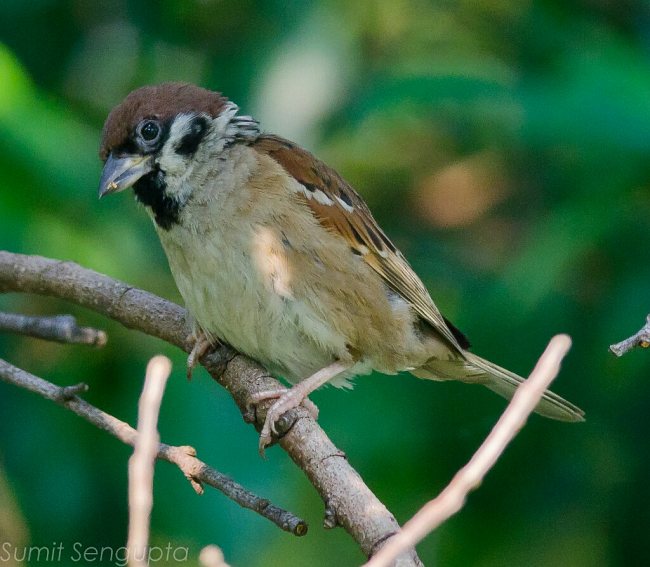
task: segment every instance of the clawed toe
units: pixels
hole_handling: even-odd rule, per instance
[[[250,415],[254,415],[255,408],[261,403],[268,400],[279,398],[289,390],[285,388],[275,390],[267,390],[261,391],[251,395],[247,400],[246,405],[246,412]]]
[[[218,341],[211,341],[206,335],[201,332],[197,336],[193,347],[187,358],[187,379],[191,380],[193,371],[200,359],[210,348],[219,344]]]
[[[307,398],[301,399],[290,389],[280,389],[282,390],[265,391],[259,392],[250,397],[247,403],[247,411],[252,412],[254,407],[263,401],[271,399],[278,399],[269,409],[266,414],[265,421],[260,434],[259,445],[259,452],[263,457],[265,448],[271,444],[273,440],[273,436],[278,436],[277,424],[284,414],[288,411],[302,404],[314,419],[317,419],[319,411],[316,405]]]
[[[272,433],[276,433],[273,412],[273,405],[269,410],[266,417],[263,427],[260,433],[258,448],[260,454],[263,458],[265,453],[265,448],[271,444],[273,439],[272,437]]]
[[[263,427],[260,434],[259,445],[259,451],[261,456],[264,456],[265,448],[271,444],[274,436],[278,438],[279,434],[276,426],[284,414],[294,407],[286,408],[285,410],[282,398],[281,398],[270,407],[267,413]]]

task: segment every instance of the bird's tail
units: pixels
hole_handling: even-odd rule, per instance
[[[472,353],[464,351],[464,359],[442,360],[431,359],[422,367],[411,372],[418,377],[439,380],[457,380],[469,383],[479,383],[507,399],[512,398],[518,386],[525,380],[516,374]],[[571,422],[584,421],[584,413],[580,408],[547,389],[534,411],[545,417],[562,421]]]

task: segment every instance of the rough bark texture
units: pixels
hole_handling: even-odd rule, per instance
[[[642,328],[638,332],[618,343],[609,346],[609,348],[612,353],[619,357],[625,354],[636,347],[640,347],[646,349],[650,347],[650,313],[646,318],[646,322]]]
[[[57,342],[73,344],[82,344],[100,347],[104,346],[106,342],[106,335],[103,331],[91,328],[78,326],[75,318],[69,315],[60,315],[48,317],[35,317],[10,313],[0,313],[0,332],[11,332]]]

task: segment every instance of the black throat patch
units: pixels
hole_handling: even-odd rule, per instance
[[[137,200],[152,210],[156,224],[164,230],[170,230],[174,225],[178,224],[182,207],[181,203],[175,198],[169,196],[166,192],[166,180],[164,172],[157,167],[155,170],[139,179],[133,186],[134,192]],[[174,151],[180,156],[192,156],[197,150],[204,137],[208,133],[209,125],[208,120],[202,116],[198,116],[191,121],[188,132],[175,144]],[[156,146],[151,150],[159,151],[168,140],[171,127],[171,121],[167,121],[163,126],[163,134]]]
[[[164,172],[156,168],[155,170],[142,177],[134,184],[133,188],[136,199],[144,205],[150,207],[154,214],[154,218],[157,225],[165,230],[169,230],[175,225],[179,223],[181,204],[175,199],[166,194],[166,184]]]

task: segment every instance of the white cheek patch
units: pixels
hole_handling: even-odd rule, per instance
[[[171,125],[169,135],[156,160],[156,164],[165,174],[166,186],[165,193],[170,197],[174,198],[181,203],[186,202],[191,192],[191,188],[186,181],[191,170],[190,161],[187,155],[181,155],[176,152],[176,147],[183,137],[189,130],[190,126],[190,121],[197,115],[193,114],[185,114],[177,117]]]
[[[172,123],[167,140],[161,151],[157,161],[160,166],[168,176],[176,177],[187,176],[191,169],[193,156],[179,154],[177,150],[184,137],[192,134],[193,122],[199,115],[205,117],[209,125],[209,130],[206,134],[203,143],[210,147],[210,154],[215,155],[222,151],[227,143],[242,133],[242,128],[251,135],[259,132],[256,121],[249,117],[242,117],[241,121],[235,118],[240,107],[229,101],[217,118],[212,118],[206,114],[188,113],[179,114]]]
[[[189,181],[194,172],[196,165],[200,164],[200,160],[196,160],[196,154],[188,155],[178,151],[179,146],[185,137],[192,134],[194,120],[200,116],[204,117],[208,123],[208,131],[205,135],[202,144],[211,140],[219,141],[212,145],[219,146],[220,136],[227,127],[228,122],[238,108],[233,104],[234,108],[227,108],[219,118],[213,119],[206,114],[190,113],[179,114],[173,121],[166,141],[156,161],[160,168],[165,172],[167,184],[167,193],[174,196],[182,202],[187,200],[193,189]],[[225,143],[224,140],[219,148],[210,149],[219,152]]]
[[[181,175],[187,171],[187,165],[188,161],[187,156],[179,155],[176,151],[177,145],[183,138],[187,134],[191,131],[191,121],[198,116],[194,113],[180,114],[173,121],[166,141],[161,151],[157,161],[163,171],[168,175],[174,176]]]

